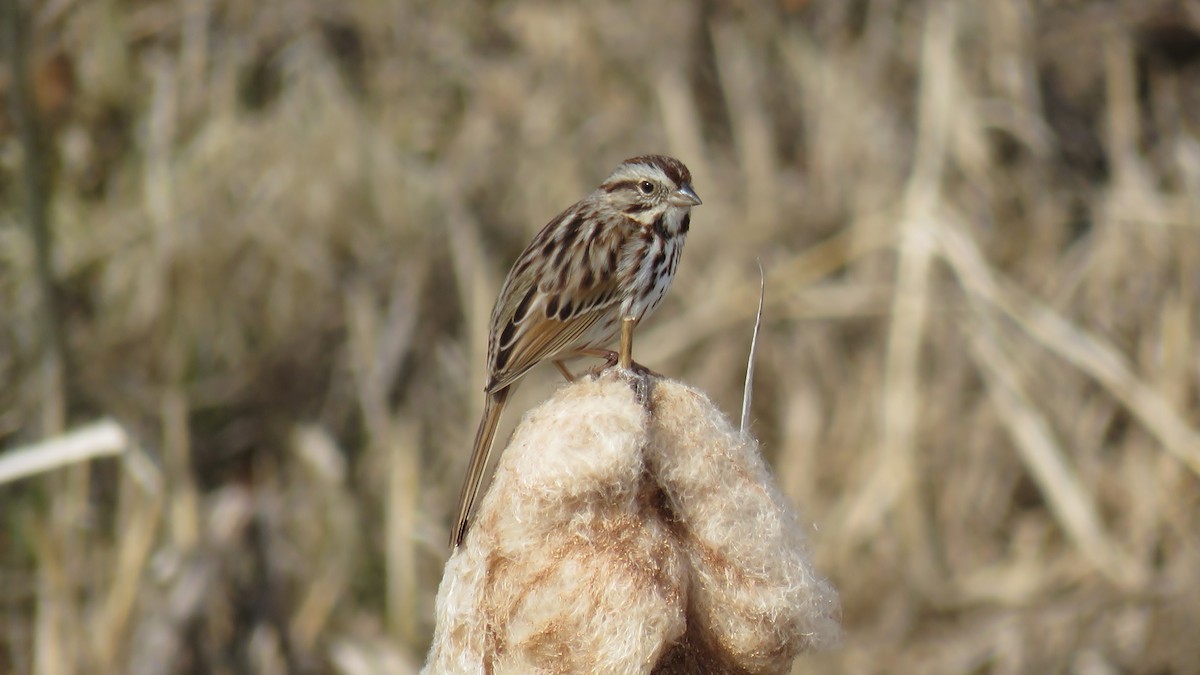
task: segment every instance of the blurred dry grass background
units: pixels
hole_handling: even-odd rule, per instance
[[[1200,673],[1200,315],[1200,7],[1196,2],[1039,0],[594,2],[571,7],[550,2],[231,0],[45,0],[30,7],[29,71],[45,144],[46,208],[54,236],[44,279],[25,203],[21,135],[10,114],[0,124],[0,445],[12,449],[110,415],[138,438],[136,450],[0,486],[0,671],[18,673],[411,672],[427,648],[449,517],[480,406],[486,319],[506,267],[535,230],[629,155],[664,150],[688,162],[703,200],[671,297],[638,336],[638,360],[701,387],[736,415],[761,259],[767,271],[767,305],[753,423],[784,490],[811,520],[817,566],[840,589],[846,637],[841,649],[797,662],[796,673]],[[558,375],[539,372],[510,407],[519,412],[548,393]],[[55,290],[49,318],[42,287]]]

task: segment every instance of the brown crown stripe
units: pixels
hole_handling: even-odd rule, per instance
[[[625,160],[625,164],[641,164],[653,166],[660,168],[678,187],[686,183],[690,185],[692,178],[690,172],[682,162],[671,157],[660,155],[646,155]]]

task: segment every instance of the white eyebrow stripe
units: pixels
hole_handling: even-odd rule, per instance
[[[656,166],[644,164],[636,164],[638,165],[622,166],[607,182],[617,182],[629,180],[638,180],[647,179],[654,180],[666,185],[673,185],[673,183],[663,170]]]

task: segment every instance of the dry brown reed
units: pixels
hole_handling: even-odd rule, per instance
[[[1200,609],[1200,104],[1200,27],[1193,2],[991,0],[667,2],[400,2],[32,1],[28,64],[45,135],[50,264],[64,355],[60,386],[47,385],[38,255],[23,206],[22,147],[6,117],[0,130],[0,446],[21,449],[102,418],[116,418],[131,441],[119,458],[93,458],[0,486],[0,672],[58,675],[106,672],[415,672],[430,643],[447,523],[479,405],[487,316],[504,270],[534,230],[627,155],[663,150],[686,160],[704,197],[671,297],[639,334],[637,360],[708,392],[723,410],[736,411],[762,259],[767,289],[752,429],[786,494],[815,526],[808,539],[816,565],[840,591],[845,633],[839,650],[798,658],[793,673],[1198,673]],[[526,411],[549,392],[555,374],[536,372],[509,407]]]

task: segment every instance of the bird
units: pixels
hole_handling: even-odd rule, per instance
[[[523,375],[541,362],[552,362],[568,381],[574,379],[564,361],[583,356],[597,357],[628,370],[632,365],[633,329],[659,306],[675,276],[691,220],[691,209],[703,203],[692,186],[691,172],[680,160],[654,153],[624,160],[594,191],[550,220],[533,238],[514,263],[502,285],[490,319],[484,408],[479,422],[450,540],[451,551],[463,543],[503,409]],[[619,337],[619,352],[608,349]]]

